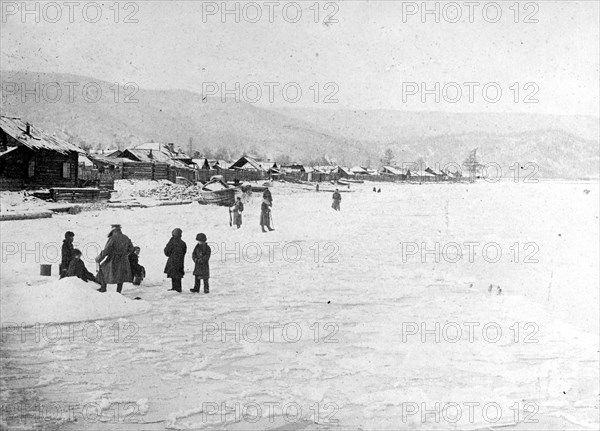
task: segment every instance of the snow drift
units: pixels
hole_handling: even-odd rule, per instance
[[[36,323],[62,323],[114,318],[146,312],[151,308],[150,304],[144,301],[129,299],[122,295],[115,292],[100,293],[95,290],[100,286],[94,283],[87,283],[75,277],[69,277],[59,280],[54,280],[48,283],[34,286],[18,286],[1,289],[0,313],[2,324],[9,322],[28,325],[32,325]]]

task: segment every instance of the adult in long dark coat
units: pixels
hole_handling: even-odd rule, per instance
[[[192,257],[195,264],[194,272],[193,273],[195,277],[195,284],[193,289],[190,289],[190,292],[199,293],[200,289],[201,280],[204,280],[204,293],[209,294],[209,279],[210,275],[209,262],[211,255],[211,249],[206,242],[207,238],[204,233],[200,233],[195,237],[198,242],[193,251]]]
[[[106,292],[106,284],[117,284],[117,292],[121,293],[124,282],[132,282],[132,277],[129,259],[129,255],[133,250],[133,245],[130,239],[122,233],[120,225],[112,225],[112,229],[108,236],[108,240],[103,251],[96,259],[96,262],[100,263],[99,280],[101,287],[97,290],[101,292]]]
[[[265,227],[267,227],[269,231],[273,231],[274,230],[270,225],[271,214],[269,213],[271,212],[270,207],[271,206],[268,200],[264,199],[261,205],[260,224],[261,228],[263,232],[266,232]]]
[[[332,196],[332,200],[333,200],[332,204],[332,208],[337,211],[340,211],[340,204],[342,199],[341,194],[340,194],[338,189],[336,189]]]
[[[164,253],[168,258],[164,271],[172,281],[172,286],[171,290],[181,293],[181,281],[184,276],[184,260],[187,249],[187,245],[182,239],[182,229],[177,228],[172,231],[172,236],[165,248]]]
[[[69,266],[71,261],[73,257],[74,248],[73,243],[74,237],[74,233],[68,230],[65,234],[65,238],[63,241],[61,252],[61,263],[59,266],[59,274],[60,278],[65,277]]]

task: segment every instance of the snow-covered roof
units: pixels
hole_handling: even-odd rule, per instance
[[[135,160],[143,162],[159,162],[164,163],[181,168],[189,168],[189,166],[182,162],[177,160],[172,159],[169,155],[159,151],[147,150],[143,149],[131,148],[123,151],[122,156],[127,157],[128,155],[132,156]]]
[[[20,147],[13,146],[15,147],[11,147],[6,150],[2,152],[0,152],[0,158],[5,156],[6,155],[19,148]]]
[[[430,177],[435,177],[435,175],[428,172],[424,170],[416,170],[414,171],[410,170],[411,176]]]
[[[404,175],[404,174],[401,169],[390,166],[384,166],[383,169],[388,172],[394,175]]]
[[[129,149],[140,150],[152,150],[154,154],[155,152],[159,152],[168,156],[172,159],[191,159],[191,157],[183,152],[174,149],[174,144],[168,143],[170,144],[151,142],[137,145]]]
[[[83,164],[86,166],[93,166],[93,162],[84,154],[81,154],[81,152],[78,156],[78,162],[79,164]]]
[[[23,121],[17,117],[0,116],[0,127],[5,133],[13,138],[21,145],[33,150],[50,150],[65,154],[72,152],[84,153],[82,149],[75,145],[51,135],[32,125]],[[29,135],[27,131],[29,125]]]
[[[351,171],[352,172],[356,174],[368,174],[368,171],[363,168],[359,166],[355,166],[350,169]]]

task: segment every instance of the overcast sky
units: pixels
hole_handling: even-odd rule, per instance
[[[429,9],[440,8],[440,23],[433,14],[421,17],[421,2],[385,2],[361,1],[320,3],[317,8],[314,1],[299,2],[302,15],[295,24],[296,5],[281,1],[273,7],[274,15],[271,23],[269,5],[262,1],[250,6],[240,3],[240,23],[233,14],[222,16],[219,10],[222,2],[162,1],[121,3],[118,18],[109,1],[100,7],[101,19],[94,23],[84,20],[82,1],[69,17],[69,7],[60,1],[51,6],[39,2],[39,24],[34,13],[22,16],[21,3],[2,1],[1,69],[72,73],[120,83],[134,82],[145,89],[184,89],[199,92],[209,83],[224,83],[232,90],[237,81],[242,86],[255,81],[264,89],[258,105],[269,106],[267,82],[276,82],[273,106],[295,106],[283,98],[280,88],[287,83],[296,83],[303,93],[296,105],[329,108],[428,110],[456,112],[519,112],[599,115],[599,5],[597,1],[573,2],[520,2],[518,17],[512,7],[515,2],[498,2],[502,16],[494,23],[498,9],[482,1],[471,10],[463,1],[455,3],[460,9],[446,3],[428,2]],[[456,86],[448,84],[438,104],[430,94],[423,104],[419,91],[409,83],[424,84],[432,90],[437,81],[442,86],[453,82],[458,83],[463,95],[457,100]],[[93,21],[98,10],[88,6],[86,18]],[[481,89],[487,83],[496,83],[488,87],[487,102]],[[253,24],[258,9],[254,5],[260,6],[262,18]],[[249,92],[241,98],[252,98],[256,95],[249,86]],[[502,95],[494,102],[496,88],[502,89]],[[458,10],[462,15],[460,21],[452,24]],[[60,5],[62,15],[58,19],[55,5]],[[469,88],[474,90],[472,103],[468,99]],[[292,99],[296,92],[291,87],[287,96]],[[335,103],[323,103],[327,94]],[[320,91],[315,103],[315,82]],[[528,96],[534,103],[523,103]],[[34,10],[36,2],[30,2],[29,7]],[[331,12],[330,22],[323,22]],[[480,83],[470,87],[465,82]]]

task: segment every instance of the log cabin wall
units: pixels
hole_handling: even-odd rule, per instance
[[[38,186],[42,188],[55,187],[76,187],[78,175],[78,154],[75,152],[69,153],[65,155],[54,151],[45,150],[37,151],[32,154],[35,160],[35,172],[32,178],[26,178],[26,183],[30,186]]]
[[[22,146],[3,157],[0,163],[0,190],[18,190],[26,188],[75,187],[77,183],[78,173],[78,154],[74,152],[63,154],[55,151],[47,150],[34,151]]]

